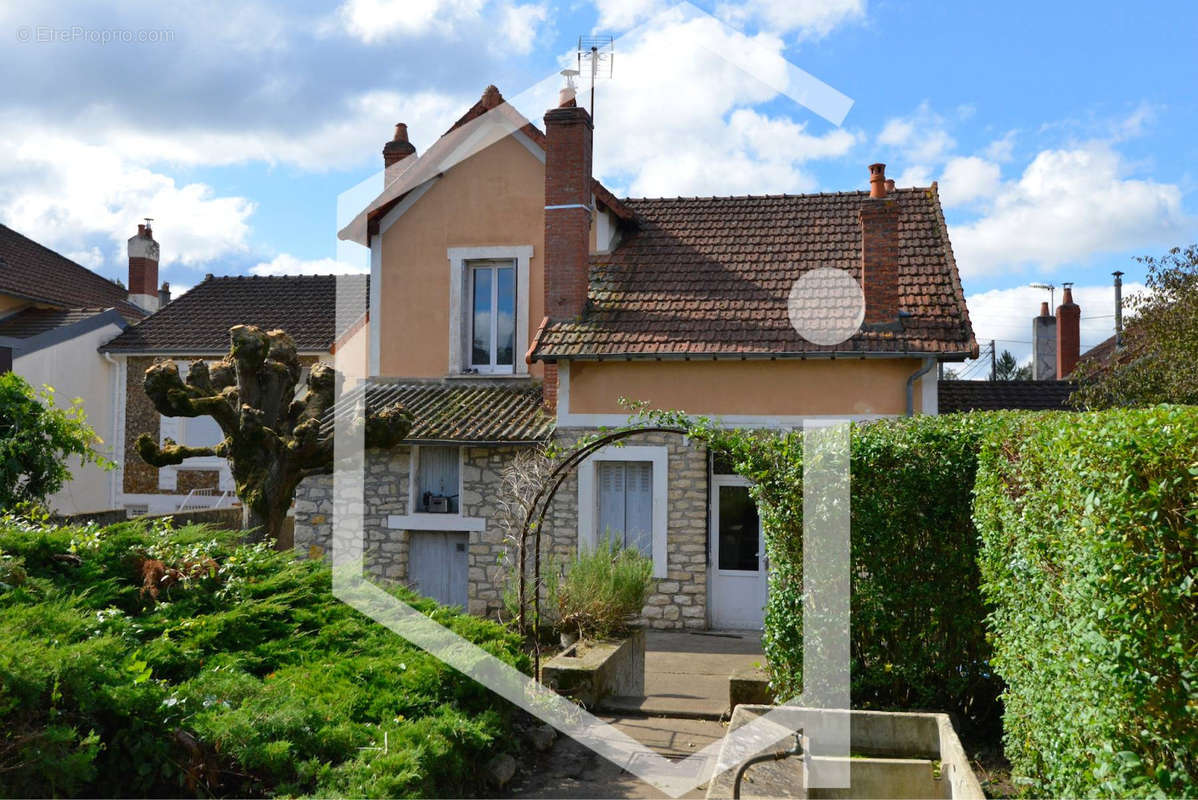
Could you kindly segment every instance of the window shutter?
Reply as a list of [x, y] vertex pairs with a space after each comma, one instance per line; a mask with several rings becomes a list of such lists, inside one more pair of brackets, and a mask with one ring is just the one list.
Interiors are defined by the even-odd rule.
[[627, 467], [625, 546], [634, 547], [647, 556], [652, 557], [652, 515], [653, 495], [652, 462], [630, 462]]
[[598, 524], [596, 532], [596, 542], [610, 536], [616, 543], [623, 543], [625, 526], [625, 464], [621, 462], [600, 461], [598, 465], [598, 483], [599, 487], [598, 508]]

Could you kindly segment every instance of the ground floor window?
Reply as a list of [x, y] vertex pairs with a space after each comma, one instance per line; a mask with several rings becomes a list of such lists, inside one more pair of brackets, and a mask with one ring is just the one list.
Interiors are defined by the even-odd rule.
[[417, 512], [438, 513], [457, 513], [459, 509], [459, 496], [460, 465], [459, 449], [455, 447], [435, 446], [417, 447], [416, 456], [417, 465], [414, 498]]
[[626, 547], [635, 548], [648, 557], [652, 558], [653, 504], [653, 463], [648, 461], [601, 461], [597, 467], [597, 531], [600, 538], [608, 538]]

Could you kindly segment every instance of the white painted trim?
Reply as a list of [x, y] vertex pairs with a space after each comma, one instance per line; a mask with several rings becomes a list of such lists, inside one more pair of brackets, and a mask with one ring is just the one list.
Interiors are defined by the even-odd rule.
[[380, 234], [371, 240], [371, 273], [369, 291], [368, 322], [369, 326], [368, 357], [368, 375], [372, 377], [380, 376], [381, 347], [380, 334], [381, 311], [381, 277], [382, 255], [382, 238]]
[[514, 139], [526, 148], [541, 164], [545, 164], [546, 160], [546, 154], [544, 149], [521, 131], [517, 129], [512, 135]]
[[380, 237], [422, 197], [436, 183], [441, 179], [439, 175], [431, 178], [410, 191], [404, 199], [384, 215], [379, 222], [379, 229], [376, 236]]
[[669, 485], [668, 447], [663, 445], [642, 445], [638, 446], [609, 446], [601, 448], [580, 464], [578, 468], [578, 512], [579, 552], [585, 552], [594, 548], [597, 542], [597, 497], [595, 477], [595, 464], [600, 461], [650, 461], [653, 465], [652, 534], [653, 566], [653, 577], [667, 578], [668, 489]]
[[483, 532], [486, 528], [486, 518], [469, 517], [453, 514], [417, 513], [416, 514], [388, 515], [387, 520], [387, 528], [394, 529], [416, 531], [448, 531]]
[[110, 495], [111, 507], [118, 508], [117, 502], [123, 490], [123, 479], [125, 468], [126, 417], [127, 383], [127, 356], [110, 356], [106, 355], [112, 360], [115, 367], [112, 430], [113, 460], [115, 465], [110, 478]]
[[921, 414], [938, 415], [938, 369], [934, 368], [920, 378], [921, 390]]
[[[447, 516], [443, 514], [429, 514], [425, 512], [416, 512], [417, 486], [417, 480], [419, 464], [419, 452], [422, 447], [453, 447], [453, 445], [411, 445], [409, 455], [409, 472], [407, 509], [409, 513], [401, 516], [418, 517], [432, 516], [436, 517]], [[457, 500], [459, 507], [459, 513], [452, 516], [460, 518], [460, 513], [464, 483], [465, 447], [457, 446], [459, 467]], [[439, 530], [456, 530], [456, 528], [436, 529]]]
[[[784, 429], [801, 428], [804, 422], [826, 420], [847, 420], [856, 422], [900, 418], [901, 414], [878, 414], [786, 415], [782, 416], [762, 415], [717, 415], [694, 412], [690, 416], [708, 416], [719, 426], [738, 428], [773, 428]], [[561, 428], [625, 427], [629, 422], [629, 415], [616, 413], [574, 413], [563, 411], [560, 405], [556, 425]], [[559, 404], [561, 396], [562, 365], [566, 362], [559, 362]]]
[[569, 425], [568, 421], [572, 416], [569, 410], [570, 404], [570, 365], [568, 361], [559, 361], [557, 365], [557, 401], [556, 406], [557, 412], [557, 427], [565, 427]]
[[449, 375], [461, 374], [465, 368], [466, 330], [465, 314], [468, 273], [466, 263], [473, 260], [508, 259], [516, 261], [516, 292], [517, 296], [515, 328], [516, 334], [513, 374], [526, 376], [528, 367], [523, 358], [528, 349], [530, 262], [534, 252], [533, 245], [494, 245], [496, 246], [452, 247], [447, 249], [447, 257], [450, 264]]

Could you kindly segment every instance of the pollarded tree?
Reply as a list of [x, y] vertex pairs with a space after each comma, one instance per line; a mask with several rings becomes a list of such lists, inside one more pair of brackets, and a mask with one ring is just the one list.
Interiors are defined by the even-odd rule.
[[[144, 389], [160, 414], [172, 417], [211, 416], [219, 426], [225, 438], [214, 447], [188, 447], [167, 438], [161, 446], [146, 433], [137, 438], [137, 449], [143, 460], [155, 467], [176, 465], [191, 457], [216, 456], [227, 458], [243, 508], [243, 525], [256, 539], [278, 537], [300, 480], [311, 475], [330, 474], [333, 470], [333, 434], [327, 425], [322, 433], [322, 419], [335, 400], [336, 374], [327, 364], [315, 364], [310, 369], [303, 398], [296, 398], [296, 389], [302, 372], [293, 340], [282, 330], [265, 332], [255, 326], [241, 325], [230, 328], [231, 352], [210, 368], [202, 359], [192, 364], [184, 383], [173, 360], [158, 363], [146, 371]], [[366, 447], [389, 448], [406, 438], [411, 426], [411, 416], [399, 403], [370, 411], [364, 421]]]

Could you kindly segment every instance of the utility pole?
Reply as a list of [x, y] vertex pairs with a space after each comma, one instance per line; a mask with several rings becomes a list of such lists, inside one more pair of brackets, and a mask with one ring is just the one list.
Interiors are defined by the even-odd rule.
[[991, 359], [991, 381], [993, 382], [997, 381], [996, 358], [995, 339], [990, 341]]
[[1122, 301], [1122, 276], [1124, 273], [1120, 271], [1113, 271], [1114, 280], [1115, 302], [1115, 346], [1116, 352], [1121, 351], [1123, 347]]

